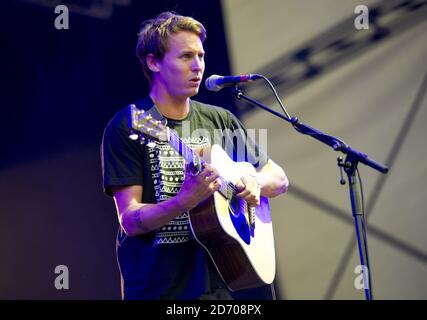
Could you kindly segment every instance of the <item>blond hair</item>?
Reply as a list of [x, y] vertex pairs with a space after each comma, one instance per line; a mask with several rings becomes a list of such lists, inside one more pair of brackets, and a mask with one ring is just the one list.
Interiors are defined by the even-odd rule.
[[143, 22], [138, 35], [138, 39], [136, 49], [136, 54], [142, 65], [143, 71], [151, 86], [153, 74], [151, 70], [148, 67], [146, 59], [147, 55], [152, 54], [157, 60], [162, 60], [168, 49], [168, 40], [171, 35], [181, 31], [189, 31], [198, 35], [202, 42], [206, 39], [206, 31], [203, 24], [191, 17], [183, 16], [170, 11], [159, 14], [156, 18]]

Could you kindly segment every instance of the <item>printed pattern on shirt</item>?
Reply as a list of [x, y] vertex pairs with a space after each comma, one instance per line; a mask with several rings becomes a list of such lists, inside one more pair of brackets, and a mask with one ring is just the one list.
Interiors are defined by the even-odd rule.
[[[173, 197], [178, 193], [184, 180], [184, 170], [185, 160], [171, 145], [163, 141], [156, 141], [155, 146], [148, 148], [149, 161], [156, 199], [159, 202], [164, 201]], [[154, 243], [155, 245], [181, 243], [186, 242], [193, 238], [189, 221], [189, 212], [184, 212], [179, 215], [157, 231]], [[182, 141], [193, 150], [204, 148], [210, 145], [209, 139], [203, 136], [196, 138], [183, 138]]]

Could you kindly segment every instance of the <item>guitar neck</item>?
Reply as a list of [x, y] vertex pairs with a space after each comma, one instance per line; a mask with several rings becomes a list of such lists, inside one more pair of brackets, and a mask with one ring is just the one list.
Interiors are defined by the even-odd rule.
[[[187, 162], [192, 164], [196, 168], [198, 172], [202, 171], [202, 161], [201, 157], [182, 141], [177, 134], [159, 120], [153, 118], [151, 114], [147, 113], [143, 110], [139, 110], [134, 104], [130, 104], [128, 109], [129, 115], [129, 121], [128, 125], [131, 131], [129, 137], [130, 139], [143, 141], [145, 137], [159, 141], [167, 141]], [[222, 185], [218, 191], [227, 199], [231, 199], [235, 197], [236, 189], [233, 183], [227, 181], [221, 177], [219, 177]]]
[[[198, 155], [176, 135], [169, 127], [168, 130], [169, 144], [189, 163], [193, 163], [196, 167], [202, 165], [202, 160], [199, 155]], [[221, 186], [218, 191], [226, 198], [230, 200], [233, 195], [233, 185], [229, 182], [220, 177], [221, 182]]]
[[171, 130], [169, 128], [168, 132], [169, 140], [169, 144], [182, 156], [183, 156], [186, 161], [190, 163], [201, 163], [201, 158], [188, 146]]

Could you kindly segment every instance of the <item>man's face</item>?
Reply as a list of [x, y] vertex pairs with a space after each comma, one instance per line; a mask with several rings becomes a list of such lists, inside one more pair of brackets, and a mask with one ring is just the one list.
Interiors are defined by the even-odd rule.
[[198, 35], [194, 33], [186, 31], [181, 31], [170, 36], [169, 41], [169, 47], [162, 60], [157, 62], [158, 72], [154, 72], [154, 76], [172, 97], [179, 97], [184, 98], [191, 97], [197, 94], [200, 86], [205, 67], [203, 45]]

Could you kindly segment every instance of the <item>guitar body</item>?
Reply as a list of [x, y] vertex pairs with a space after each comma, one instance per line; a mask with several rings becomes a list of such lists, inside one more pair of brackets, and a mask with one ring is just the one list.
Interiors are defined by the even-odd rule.
[[[215, 193], [190, 211], [190, 222], [193, 233], [197, 241], [207, 250], [226, 285], [233, 291], [241, 289], [256, 287], [272, 283], [275, 276], [275, 255], [272, 222], [270, 214], [268, 201], [267, 197], [261, 197], [260, 205], [256, 207], [251, 219], [251, 211], [244, 200], [234, 197], [229, 200], [219, 192]], [[234, 162], [219, 145], [213, 145], [211, 149], [203, 154], [203, 159], [214, 166], [218, 171], [221, 177], [234, 184], [243, 174], [254, 174], [257, 170], [248, 162]]]

